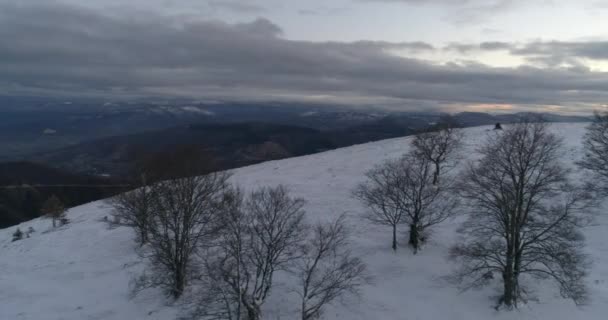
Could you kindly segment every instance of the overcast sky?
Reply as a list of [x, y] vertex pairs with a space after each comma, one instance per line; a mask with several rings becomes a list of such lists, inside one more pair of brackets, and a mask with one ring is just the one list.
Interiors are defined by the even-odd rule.
[[491, 111], [501, 112], [527, 110], [582, 113], [608, 106], [608, 1], [510, 0], [115, 0], [0, 0], [0, 92], [14, 94], [103, 96], [109, 98], [176, 96], [207, 100], [272, 101], [304, 101], [387, 107], [406, 110]]

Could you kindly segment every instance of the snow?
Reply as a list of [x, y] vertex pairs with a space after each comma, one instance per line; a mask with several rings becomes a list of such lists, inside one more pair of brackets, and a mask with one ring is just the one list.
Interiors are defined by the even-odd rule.
[[[463, 220], [460, 216], [436, 228], [429, 243], [415, 257], [405, 245], [407, 239], [403, 233], [400, 251], [391, 252], [389, 229], [366, 224], [359, 217], [364, 209], [359, 202], [351, 197], [351, 191], [356, 184], [364, 180], [364, 172], [386, 159], [398, 157], [408, 150], [411, 138], [406, 137], [359, 145], [308, 156], [268, 162], [235, 170], [232, 180], [248, 188], [281, 183], [287, 185], [294, 195], [307, 199], [306, 211], [310, 221], [330, 219], [346, 212], [353, 230], [352, 250], [367, 263], [374, 282], [364, 288], [359, 299], [351, 298], [327, 309], [324, 319], [340, 320], [387, 319], [552, 319], [604, 319], [608, 311], [608, 242], [605, 235], [608, 216], [599, 214], [595, 225], [586, 228], [587, 250], [594, 263], [587, 279], [591, 296], [589, 305], [577, 307], [571, 301], [560, 298], [557, 289], [549, 282], [534, 281], [531, 287], [538, 299], [513, 312], [493, 310], [494, 298], [498, 293], [499, 284], [479, 290], [462, 292], [444, 280], [453, 266], [447, 258], [447, 250], [457, 237], [456, 229]], [[110, 214], [108, 206], [101, 201], [74, 208], [67, 213], [72, 223], [51, 231], [49, 219], [38, 219], [18, 225], [24, 232], [31, 226], [37, 231], [29, 238], [11, 243], [11, 236], [17, 227], [0, 230], [0, 319], [66, 319], [171, 319], [178, 315], [178, 308], [170, 305], [157, 290], [151, 289], [134, 298], [129, 299], [129, 281], [142, 269], [143, 264], [137, 254], [132, 232], [127, 228], [109, 229], [103, 219]], [[297, 319], [297, 305], [290, 291], [291, 282], [286, 274], [279, 274], [269, 301], [264, 305], [265, 319]], [[553, 124], [553, 130], [564, 137], [565, 147], [563, 161], [570, 166], [581, 156], [580, 143], [586, 124]], [[466, 150], [463, 154], [470, 159], [475, 158], [475, 149], [487, 134], [493, 134], [490, 126], [465, 129]]]
[[182, 106], [181, 109], [188, 112], [204, 114], [205, 115], [211, 116], [215, 115], [215, 113], [195, 106]]

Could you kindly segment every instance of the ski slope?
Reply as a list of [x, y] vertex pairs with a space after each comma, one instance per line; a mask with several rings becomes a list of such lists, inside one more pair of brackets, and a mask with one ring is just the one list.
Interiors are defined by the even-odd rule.
[[[406, 246], [406, 229], [402, 229], [401, 248], [395, 255], [390, 248], [390, 230], [368, 224], [359, 218], [365, 208], [350, 195], [353, 187], [363, 180], [366, 171], [386, 159], [398, 157], [408, 150], [411, 138], [407, 137], [364, 144], [307, 156], [263, 163], [234, 170], [233, 181], [247, 188], [281, 183], [289, 187], [293, 195], [307, 199], [306, 211], [310, 222], [334, 218], [343, 213], [347, 214], [353, 230], [352, 250], [366, 262], [370, 273], [374, 278], [373, 283], [363, 289], [360, 299], [350, 298], [328, 308], [323, 319], [357, 320], [380, 319], [450, 319], [457, 320], [488, 319], [545, 319], [549, 320], [592, 319], [606, 319], [608, 312], [608, 214], [603, 206], [594, 225], [586, 228], [587, 250], [594, 262], [587, 279], [591, 297], [589, 305], [577, 307], [571, 301], [560, 298], [554, 285], [549, 282], [533, 282], [531, 287], [538, 299], [511, 312], [494, 310], [495, 298], [500, 289], [499, 283], [480, 290], [462, 292], [442, 279], [453, 267], [447, 257], [448, 248], [457, 238], [456, 229], [464, 217], [457, 217], [439, 226], [421, 252], [414, 256]], [[135, 250], [132, 231], [124, 227], [109, 229], [103, 219], [111, 214], [108, 206], [101, 201], [74, 208], [67, 212], [72, 224], [51, 231], [49, 219], [37, 219], [18, 226], [24, 231], [31, 226], [37, 231], [29, 238], [11, 243], [11, 236], [17, 227], [0, 230], [0, 320], [163, 319], [172, 319], [179, 315], [179, 309], [168, 304], [159, 291], [151, 289], [131, 299], [129, 295], [129, 280], [142, 269], [143, 265]], [[298, 303], [290, 292], [290, 278], [279, 273], [276, 286], [264, 307], [264, 319], [297, 319]], [[564, 137], [565, 148], [562, 160], [569, 166], [581, 156], [580, 143], [586, 124], [553, 124], [552, 130]], [[474, 159], [477, 147], [491, 131], [489, 127], [465, 128], [465, 158]]]

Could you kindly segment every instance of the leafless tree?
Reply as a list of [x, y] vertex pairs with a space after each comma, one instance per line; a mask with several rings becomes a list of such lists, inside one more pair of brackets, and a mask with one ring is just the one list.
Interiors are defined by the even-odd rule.
[[248, 234], [248, 243], [249, 247], [246, 253], [243, 273], [245, 280], [244, 292], [241, 297], [241, 302], [247, 313], [248, 320], [257, 320], [261, 318], [261, 307], [269, 293], [273, 283], [273, 276], [275, 271], [285, 269], [290, 261], [296, 258], [297, 247], [305, 235], [304, 214], [302, 208], [305, 202], [303, 199], [290, 197], [286, 188], [282, 186], [274, 188], [262, 188], [251, 193], [246, 203], [246, 209], [250, 215]]
[[326, 305], [330, 304], [340, 297], [346, 294], [357, 294], [360, 287], [368, 282], [365, 265], [359, 258], [352, 256], [348, 248], [348, 232], [345, 225], [345, 217], [342, 216], [330, 224], [319, 224], [314, 227], [308, 240], [302, 247], [302, 257], [296, 261], [296, 273], [298, 277], [300, 286], [298, 293], [301, 298], [301, 320], [312, 320], [320, 318]]
[[444, 221], [455, 213], [455, 209], [458, 203], [457, 198], [452, 195], [450, 187], [449, 180], [444, 179], [440, 182], [435, 182], [435, 175], [432, 168], [434, 164], [428, 158], [409, 155], [401, 159], [401, 167], [397, 169], [397, 174], [395, 184], [395, 199], [404, 212], [405, 216], [404, 223], [408, 224], [409, 228], [409, 244], [413, 249], [416, 254], [420, 247], [429, 235], [429, 229], [434, 226]]
[[237, 319], [260, 320], [262, 315], [261, 308], [273, 286], [273, 277], [276, 271], [286, 270], [290, 262], [298, 257], [298, 246], [303, 241], [306, 231], [303, 208], [304, 200], [291, 197], [284, 185], [273, 188], [264, 187], [252, 192], [245, 199], [240, 191], [234, 191], [224, 199], [221, 237], [217, 246], [208, 252], [206, 259], [206, 277], [204, 281], [213, 284], [208, 286], [221, 293], [209, 299], [209, 295], [205, 294], [206, 304], [201, 306], [195, 313], [199, 318], [212, 319], [218, 315], [227, 319]]
[[584, 159], [578, 163], [583, 168], [593, 171], [603, 182], [604, 191], [608, 191], [608, 112], [604, 113], [596, 112], [594, 122], [588, 126], [586, 135], [583, 142], [584, 150]]
[[43, 204], [41, 210], [43, 214], [52, 219], [52, 225], [55, 229], [56, 225], [56, 221], [59, 220], [62, 225], [66, 224], [68, 221], [66, 217], [66, 210], [63, 204], [57, 196], [53, 195], [47, 199]]
[[419, 157], [411, 153], [396, 160], [390, 160], [367, 173], [368, 180], [356, 188], [354, 194], [358, 198], [370, 208], [365, 217], [373, 223], [381, 225], [389, 225], [392, 229], [392, 247], [395, 251], [397, 247], [397, 226], [406, 223], [409, 227], [409, 243], [416, 254], [425, 238], [425, 234], [431, 227], [444, 221], [453, 214], [457, 199], [451, 195], [446, 181], [433, 185], [434, 175], [433, 170], [434, 164], [427, 157]]
[[205, 175], [186, 177], [158, 182], [151, 186], [153, 199], [151, 209], [152, 213], [148, 221], [149, 247], [148, 256], [152, 273], [145, 274], [140, 280], [137, 287], [141, 288], [149, 286], [162, 287], [169, 294], [175, 298], [179, 298], [193, 276], [193, 258], [197, 250], [211, 244], [216, 237], [221, 226], [218, 218], [223, 195], [228, 186], [227, 182], [229, 175], [223, 172], [213, 172]]
[[398, 246], [397, 237], [398, 226], [403, 223], [404, 213], [400, 205], [400, 201], [394, 197], [395, 181], [396, 180], [397, 170], [401, 165], [399, 161], [388, 161], [383, 164], [377, 166], [366, 173], [367, 181], [357, 186], [353, 192], [354, 196], [367, 206], [369, 210], [365, 212], [364, 218], [374, 224], [391, 227], [392, 231], [392, 243], [391, 247], [395, 252]]
[[142, 173], [138, 182], [137, 188], [115, 196], [108, 201], [113, 208], [114, 221], [120, 221], [120, 223], [131, 227], [135, 230], [137, 237], [137, 241], [141, 247], [148, 242], [148, 227], [152, 210], [153, 196], [153, 187], [148, 184], [146, 174]]
[[214, 250], [204, 252], [207, 256], [203, 260], [203, 272], [198, 282], [200, 289], [193, 296], [188, 298], [188, 304], [194, 304], [193, 308], [189, 308], [184, 319], [226, 320], [233, 320], [244, 319], [246, 315], [243, 310], [239, 297], [241, 279], [237, 269], [236, 260], [232, 260], [231, 257], [224, 252], [220, 253]]
[[222, 228], [216, 245], [201, 252], [201, 259], [203, 263], [203, 271], [200, 278], [202, 290], [192, 301], [196, 304], [191, 316], [195, 319], [222, 320], [242, 319], [247, 316], [242, 305], [241, 297], [245, 294], [246, 280], [245, 273], [247, 257], [250, 253], [250, 248], [248, 244], [251, 218], [245, 208], [245, 198], [242, 191], [238, 188], [231, 188], [222, 198], [220, 221]]
[[438, 127], [436, 131], [432, 131], [426, 132], [416, 135], [412, 143], [413, 148], [412, 153], [418, 157], [425, 158], [433, 164], [434, 169], [432, 182], [436, 185], [439, 182], [441, 173], [453, 167], [455, 163], [457, 152], [461, 146], [462, 134], [451, 122], [445, 122], [445, 124]]
[[482, 157], [477, 163], [471, 164], [463, 178], [464, 182], [459, 188], [470, 206], [470, 217], [460, 230], [464, 238], [463, 243], [451, 248], [451, 256], [462, 264], [454, 275], [456, 280], [468, 287], [484, 285], [492, 280], [495, 273], [501, 275], [503, 290], [497, 308], [504, 304], [508, 307], [517, 306], [518, 301], [526, 299], [526, 291], [522, 282], [526, 275], [553, 279], [559, 285], [562, 296], [572, 298], [576, 303], [584, 302], [585, 288], [583, 282], [587, 261], [582, 251], [583, 238], [578, 229], [586, 221], [583, 217], [592, 203], [591, 195], [585, 187], [573, 187], [568, 180], [568, 171], [562, 167], [559, 161], [562, 143], [560, 139], [549, 132], [545, 123], [532, 122], [527, 118], [521, 123], [512, 125], [502, 132], [496, 132], [480, 150]]

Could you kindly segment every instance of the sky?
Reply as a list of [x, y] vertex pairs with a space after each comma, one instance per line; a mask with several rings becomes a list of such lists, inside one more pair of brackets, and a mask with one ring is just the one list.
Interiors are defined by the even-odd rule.
[[0, 91], [10, 94], [102, 97], [106, 99], [153, 97], [181, 97], [209, 101], [289, 101], [369, 106], [408, 111], [488, 111], [492, 112], [545, 111], [564, 113], [587, 113], [608, 108], [608, 11], [608, 0], [321, 0], [0, 0]]

